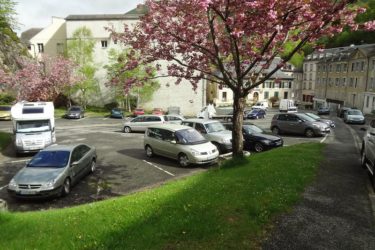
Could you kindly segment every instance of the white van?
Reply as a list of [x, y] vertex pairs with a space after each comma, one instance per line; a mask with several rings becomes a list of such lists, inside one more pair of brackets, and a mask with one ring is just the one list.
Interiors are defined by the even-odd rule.
[[269, 106], [268, 103], [268, 101], [260, 101], [262, 102], [258, 102], [250, 108], [254, 109], [260, 109], [267, 110]]
[[17, 154], [21, 153], [34, 152], [38, 151], [56, 142], [54, 112], [54, 106], [52, 102], [29, 102], [21, 101], [12, 106], [11, 110], [11, 114], [13, 126], [14, 142]]
[[294, 100], [288, 99], [282, 99], [280, 102], [279, 107], [279, 111], [282, 112], [292, 113], [293, 112], [297, 112], [297, 106], [296, 108]]

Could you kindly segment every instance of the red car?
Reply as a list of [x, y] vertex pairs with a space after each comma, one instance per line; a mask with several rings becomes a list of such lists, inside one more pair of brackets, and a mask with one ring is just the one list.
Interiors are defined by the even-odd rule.
[[136, 108], [133, 112], [133, 114], [134, 116], [143, 115], [145, 114], [145, 112], [143, 108]]
[[152, 112], [152, 114], [157, 115], [164, 115], [164, 112], [162, 108], [154, 108]]

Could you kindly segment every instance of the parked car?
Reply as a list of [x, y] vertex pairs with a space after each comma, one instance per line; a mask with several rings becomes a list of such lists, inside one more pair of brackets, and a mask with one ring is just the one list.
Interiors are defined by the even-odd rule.
[[344, 122], [347, 123], [360, 124], [364, 124], [366, 123], [365, 118], [360, 110], [356, 109], [349, 109], [344, 115]]
[[177, 115], [141, 115], [127, 121], [124, 123], [123, 132], [125, 133], [129, 133], [133, 131], [145, 131], [148, 127], [160, 124], [168, 123], [177, 124], [181, 124], [181, 122], [185, 119], [181, 116]]
[[[257, 152], [260, 152], [274, 148], [283, 146], [283, 140], [280, 136], [270, 135], [266, 133], [260, 128], [257, 126], [253, 124], [244, 124], [242, 128], [243, 135], [244, 139], [244, 149], [249, 150], [253, 150]], [[232, 130], [233, 128], [233, 124], [225, 124], [225, 126], [228, 130]]]
[[152, 110], [152, 114], [157, 115], [164, 115], [165, 113], [162, 108], [155, 108]]
[[59, 195], [64, 196], [70, 193], [71, 187], [79, 181], [83, 177], [89, 173], [95, 171], [97, 158], [96, 149], [85, 144], [69, 145], [58, 145], [54, 144], [38, 152], [11, 180], [8, 186], [8, 192], [15, 197], [47, 197]]
[[222, 123], [218, 121], [214, 120], [192, 119], [187, 119], [182, 122], [182, 126], [183, 125], [189, 126], [194, 128], [203, 135], [206, 139], [214, 144], [218, 149], [219, 153], [224, 153], [232, 151], [232, 132], [226, 129]]
[[342, 107], [338, 109], [337, 112], [337, 116], [341, 118], [344, 118], [345, 113], [351, 108], [348, 107]]
[[65, 115], [65, 118], [71, 119], [70, 118], [80, 119], [84, 117], [84, 112], [85, 114], [84, 109], [80, 106], [71, 106], [67, 111]]
[[191, 164], [204, 164], [216, 162], [219, 155], [217, 148], [212, 143], [208, 141], [197, 131], [191, 127], [174, 124], [167, 124], [163, 125], [157, 125], [149, 127], [146, 132], [144, 139], [144, 146], [147, 156], [151, 157], [155, 155], [159, 155], [173, 159], [178, 160], [180, 166], [185, 167]]
[[303, 113], [310, 117], [316, 120], [317, 121], [325, 123], [332, 128], [336, 127], [335, 126], [335, 125], [334, 121], [328, 119], [324, 119], [319, 116], [312, 113]]
[[7, 106], [3, 105], [1, 106], [0, 107], [0, 119], [3, 120], [11, 120], [11, 106]]
[[372, 179], [372, 184], [375, 191], [375, 120], [372, 120], [369, 127], [366, 132], [365, 136], [363, 138], [361, 150], [361, 163], [362, 167], [366, 169], [367, 168], [370, 175]]
[[111, 111], [110, 117], [115, 118], [122, 118], [120, 119], [124, 118], [124, 113], [122, 109], [118, 108], [113, 108]]
[[140, 115], [144, 115], [145, 113], [144, 109], [142, 108], [137, 108], [136, 109], [135, 108], [133, 112], [133, 116], [135, 116], [135, 117]]
[[260, 109], [267, 110], [269, 106], [268, 103], [268, 101], [260, 101], [262, 102], [258, 102], [250, 108], [254, 109]]
[[326, 135], [324, 134], [330, 133], [330, 127], [325, 123], [319, 122], [303, 113], [281, 113], [273, 116], [271, 123], [271, 127], [270, 128], [273, 134], [275, 135], [283, 133], [296, 134], [302, 134], [308, 137], [321, 136]]
[[320, 115], [329, 115], [330, 113], [330, 108], [328, 107], [319, 107], [317, 111], [317, 114]]
[[247, 114], [246, 112], [245, 119], [256, 119], [265, 118], [266, 113], [265, 110], [261, 109], [254, 109], [249, 112]]

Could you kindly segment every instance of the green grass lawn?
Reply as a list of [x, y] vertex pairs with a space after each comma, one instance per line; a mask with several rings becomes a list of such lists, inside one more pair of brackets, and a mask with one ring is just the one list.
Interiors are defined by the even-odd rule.
[[8, 146], [11, 141], [12, 135], [10, 133], [0, 132], [0, 151], [1, 151], [6, 147]]
[[257, 248], [276, 216], [288, 211], [299, 199], [306, 185], [312, 181], [322, 158], [323, 144], [302, 144], [251, 155], [248, 159], [227, 162], [218, 169], [213, 169], [181, 180], [171, 181], [159, 187], [118, 198], [66, 209], [21, 213], [0, 213], [0, 249], [250, 249]]

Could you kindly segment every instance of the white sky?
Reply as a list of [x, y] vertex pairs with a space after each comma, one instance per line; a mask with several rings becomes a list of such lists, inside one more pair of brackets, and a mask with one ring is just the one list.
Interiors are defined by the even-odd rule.
[[139, 4], [145, 2], [142, 0], [13, 0], [17, 3], [16, 10], [20, 28], [16, 31], [20, 33], [30, 28], [43, 28], [48, 26], [52, 21], [52, 16], [64, 18], [72, 14], [116, 14], [125, 13], [134, 8]]

